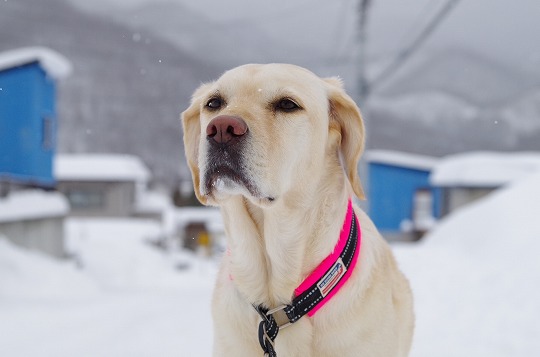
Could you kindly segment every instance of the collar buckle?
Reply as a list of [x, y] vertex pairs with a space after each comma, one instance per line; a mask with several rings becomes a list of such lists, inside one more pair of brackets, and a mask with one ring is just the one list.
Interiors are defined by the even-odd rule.
[[[277, 323], [280, 330], [288, 327], [292, 325], [292, 323], [287, 314], [285, 310], [286, 308], [290, 308], [290, 306], [288, 305], [283, 304], [273, 309], [269, 310], [264, 314], [267, 316], [272, 316], [275, 320]], [[274, 314], [279, 312], [283, 312], [282, 313], [277, 315], [278, 316], [274, 316]], [[285, 321], [287, 322], [282, 322]]]

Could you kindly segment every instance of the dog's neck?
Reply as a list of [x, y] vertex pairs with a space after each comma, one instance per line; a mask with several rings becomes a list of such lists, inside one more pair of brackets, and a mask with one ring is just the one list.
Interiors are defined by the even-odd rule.
[[[226, 270], [233, 280], [231, 281], [250, 303], [271, 307], [290, 302], [294, 291], [307, 275], [328, 255], [332, 252], [338, 240], [350, 195], [350, 191], [341, 167], [326, 170], [325, 179], [303, 187], [299, 194], [280, 198], [271, 208], [260, 208], [241, 196], [232, 197], [221, 208], [224, 219], [230, 253], [224, 262]], [[327, 182], [322, 188], [320, 182]]]

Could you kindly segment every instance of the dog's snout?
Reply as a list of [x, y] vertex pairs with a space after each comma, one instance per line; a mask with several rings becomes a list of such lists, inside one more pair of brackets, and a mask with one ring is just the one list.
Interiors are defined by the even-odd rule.
[[248, 127], [244, 120], [238, 117], [221, 115], [211, 120], [207, 127], [206, 132], [208, 138], [219, 144], [229, 144], [233, 141], [242, 137], [248, 131]]

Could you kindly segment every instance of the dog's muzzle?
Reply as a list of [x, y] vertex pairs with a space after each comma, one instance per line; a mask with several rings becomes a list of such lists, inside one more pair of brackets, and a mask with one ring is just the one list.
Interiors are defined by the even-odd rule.
[[254, 196], [258, 196], [258, 191], [249, 178], [249, 172], [245, 166], [244, 157], [249, 135], [249, 130], [245, 121], [241, 117], [221, 115], [211, 120], [206, 129], [207, 152], [206, 159], [207, 158], [203, 181], [203, 187], [206, 194], [210, 194], [215, 190], [219, 190], [225, 187], [231, 187], [237, 185], [244, 187], [248, 192]]

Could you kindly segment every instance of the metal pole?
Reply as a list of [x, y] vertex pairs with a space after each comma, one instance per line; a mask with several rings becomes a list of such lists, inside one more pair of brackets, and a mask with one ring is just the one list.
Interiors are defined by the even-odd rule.
[[371, 4], [371, 0], [360, 0], [358, 11], [359, 11], [358, 26], [358, 80], [359, 102], [360, 106], [366, 101], [370, 91], [369, 85], [366, 74], [366, 67], [367, 59], [366, 54], [367, 46], [367, 36], [366, 32], [367, 28], [368, 11]]

